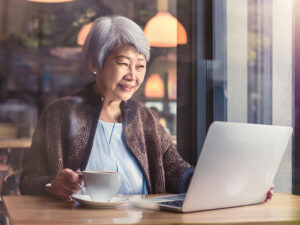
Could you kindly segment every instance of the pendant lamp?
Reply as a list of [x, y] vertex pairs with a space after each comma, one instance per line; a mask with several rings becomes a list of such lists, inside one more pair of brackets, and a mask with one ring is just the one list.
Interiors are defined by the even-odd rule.
[[168, 0], [157, 0], [158, 13], [148, 21], [145, 27], [144, 31], [147, 38], [151, 46], [156, 47], [177, 47], [177, 45], [186, 44], [187, 42], [187, 34], [185, 29], [182, 24], [178, 21], [176, 17], [172, 16], [168, 11], [167, 13], [168, 7]]
[[77, 38], [77, 44], [81, 46], [83, 46], [86, 38], [93, 24], [93, 22], [92, 22], [90, 23], [89, 23], [83, 26], [79, 32]]
[[162, 79], [159, 74], [153, 73], [148, 79], [145, 86], [145, 96], [148, 98], [163, 98], [164, 96], [164, 84]]
[[60, 3], [74, 1], [72, 0], [26, 0], [30, 2], [47, 3]]

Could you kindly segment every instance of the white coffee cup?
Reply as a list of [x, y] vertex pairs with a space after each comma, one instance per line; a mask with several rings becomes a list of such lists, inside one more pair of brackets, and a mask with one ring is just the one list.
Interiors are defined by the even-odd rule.
[[121, 173], [117, 172], [110, 172], [88, 171], [83, 171], [83, 177], [85, 185], [86, 188], [88, 193], [93, 201], [102, 202], [106, 202], [110, 200], [114, 195], [116, 195], [119, 190], [121, 185], [122, 177]]

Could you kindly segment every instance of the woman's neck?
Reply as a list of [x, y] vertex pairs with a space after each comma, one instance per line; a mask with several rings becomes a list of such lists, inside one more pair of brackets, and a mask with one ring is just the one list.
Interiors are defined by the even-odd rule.
[[110, 98], [100, 91], [102, 89], [98, 89], [96, 83], [93, 88], [94, 93], [98, 96], [102, 96], [103, 102], [103, 106], [99, 119], [108, 122], [122, 122], [122, 114], [120, 106], [121, 102], [119, 99], [119, 101], [113, 100], [115, 99]]
[[99, 120], [100, 119], [107, 122], [122, 122], [122, 114], [120, 106], [121, 102], [122, 101], [111, 101], [104, 98], [103, 107], [100, 116]]

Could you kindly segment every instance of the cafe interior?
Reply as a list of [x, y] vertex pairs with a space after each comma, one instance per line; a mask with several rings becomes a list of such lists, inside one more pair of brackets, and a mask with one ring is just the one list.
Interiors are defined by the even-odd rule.
[[[300, 67], [297, 62], [300, 57], [300, 19], [299, 12], [300, 4], [299, 0], [63, 0], [0, 0], [0, 191], [2, 196], [20, 196], [19, 183], [26, 153], [30, 147], [34, 131], [40, 116], [47, 105], [60, 98], [72, 94], [94, 79], [82, 59], [82, 47], [94, 20], [100, 16], [119, 15], [132, 19], [143, 29], [151, 47], [151, 56], [143, 84], [132, 98], [141, 102], [155, 114], [174, 142], [180, 155], [191, 164], [195, 166], [200, 153], [209, 127], [213, 121], [222, 121], [289, 126], [293, 128], [293, 134], [274, 180], [274, 192], [295, 196], [300, 195], [300, 135], [298, 114], [300, 105]], [[8, 219], [7, 212], [1, 199], [0, 224], [19, 224], [17, 220]], [[184, 219], [176, 214], [174, 223], [197, 222], [197, 217]], [[297, 202], [300, 216], [300, 201], [297, 197]], [[57, 224], [68, 224], [57, 220]], [[97, 224], [98, 219], [90, 223]], [[89, 223], [86, 219], [81, 223]], [[123, 219], [120, 223], [127, 223]], [[222, 223], [221, 218], [217, 223]]]

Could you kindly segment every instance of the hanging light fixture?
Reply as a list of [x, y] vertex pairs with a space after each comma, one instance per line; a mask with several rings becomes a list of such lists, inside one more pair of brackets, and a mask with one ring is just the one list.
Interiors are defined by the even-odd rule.
[[67, 2], [74, 1], [72, 0], [26, 0], [30, 2], [46, 3], [58, 3]]
[[178, 44], [187, 44], [187, 34], [185, 29], [182, 24], [178, 21], [176, 17], [172, 16], [168, 11], [167, 13], [168, 7], [168, 0], [157, 0], [157, 4], [158, 12], [155, 16], [150, 19], [146, 25], [144, 31], [147, 38], [151, 46], [156, 47], [177, 47]]
[[93, 22], [92, 22], [90, 23], [89, 23], [83, 26], [79, 32], [77, 38], [77, 44], [81, 46], [83, 46], [86, 38], [93, 24]]
[[159, 74], [154, 73], [147, 79], [145, 87], [145, 96], [148, 98], [163, 98], [164, 96], [164, 84], [162, 79]]

